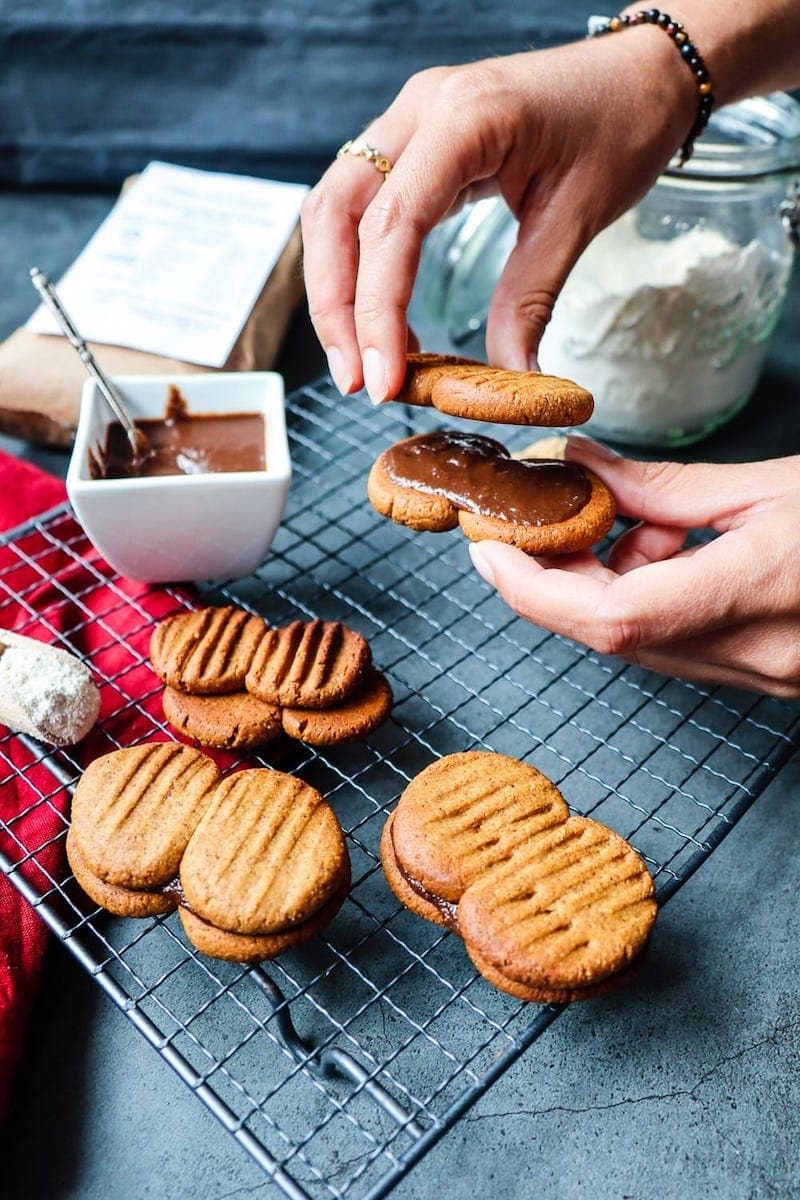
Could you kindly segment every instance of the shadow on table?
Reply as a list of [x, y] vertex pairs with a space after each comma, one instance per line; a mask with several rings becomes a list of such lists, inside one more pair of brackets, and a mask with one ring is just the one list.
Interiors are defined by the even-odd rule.
[[95, 1026], [97, 1006], [106, 1002], [92, 980], [58, 945], [50, 946], [17, 1072], [6, 1122], [0, 1133], [0, 1161], [2, 1165], [2, 1195], [40, 1200], [68, 1193], [73, 1182], [79, 1177], [85, 1136], [82, 1098], [90, 1086], [90, 1033]]

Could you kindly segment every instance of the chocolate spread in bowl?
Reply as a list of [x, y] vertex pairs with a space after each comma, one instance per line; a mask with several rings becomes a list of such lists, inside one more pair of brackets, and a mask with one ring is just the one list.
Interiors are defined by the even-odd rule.
[[444, 497], [457, 507], [480, 515], [502, 519], [521, 526], [540, 526], [560, 523], [575, 517], [591, 498], [591, 483], [581, 467], [558, 460], [515, 460], [501, 443], [485, 436], [448, 430], [410, 437], [385, 451], [386, 474], [397, 484]]
[[111, 479], [173, 475], [186, 475], [265, 470], [265, 430], [263, 414], [254, 412], [190, 414], [185, 399], [177, 387], [170, 386], [163, 418], [136, 420], [135, 425], [146, 437], [150, 448], [148, 454], [135, 459], [125, 431], [120, 423], [112, 421], [107, 428], [105, 444], [99, 454], [89, 452], [89, 477]]

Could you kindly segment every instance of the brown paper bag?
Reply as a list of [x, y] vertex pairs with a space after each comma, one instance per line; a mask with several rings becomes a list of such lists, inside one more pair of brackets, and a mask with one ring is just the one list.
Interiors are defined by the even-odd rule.
[[[87, 375], [77, 353], [64, 337], [35, 334], [19, 327], [0, 347], [0, 432], [40, 444], [63, 448], [71, 445], [76, 428], [82, 387]], [[303, 295], [300, 230], [296, 227], [263, 288], [222, 370], [235, 371], [262, 370], [272, 367], [293, 310]], [[214, 369], [123, 347], [88, 343], [103, 370], [109, 375], [205, 373]]]

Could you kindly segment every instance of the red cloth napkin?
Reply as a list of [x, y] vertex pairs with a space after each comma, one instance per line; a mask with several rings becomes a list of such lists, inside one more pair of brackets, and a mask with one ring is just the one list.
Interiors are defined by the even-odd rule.
[[[81, 765], [121, 743], [131, 744], [158, 733], [161, 686], [148, 665], [147, 648], [154, 621], [185, 606], [185, 596], [173, 589], [154, 589], [117, 579], [84, 538], [71, 516], [65, 516], [56, 531], [65, 548], [33, 528], [16, 547], [0, 546], [0, 625], [52, 643], [55, 631], [65, 634], [72, 649], [90, 659], [94, 670], [110, 678], [101, 688], [103, 728], [92, 731], [72, 754]], [[0, 727], [0, 816], [6, 822], [23, 812], [2, 844], [16, 862], [26, 851], [35, 855], [24, 868], [26, 877], [43, 889], [62, 877], [64, 817], [68, 806], [67, 793], [19, 740]], [[26, 1021], [41, 970], [47, 938], [46, 926], [0, 871], [0, 1122], [5, 1110]], [[60, 503], [66, 495], [62, 482], [29, 465], [0, 452], [0, 529], [7, 530]]]
[[[0, 1121], [5, 1111], [12, 1075], [21, 1044], [24, 1025], [42, 965], [47, 935], [46, 927], [7, 879], [0, 872]], [[58, 504], [65, 496], [64, 483], [27, 464], [0, 453], [0, 529], [5, 530], [20, 524], [29, 517]], [[0, 790], [0, 815], [6, 820], [22, 807], [14, 780], [3, 784]], [[46, 827], [35, 832], [40, 844], [56, 833], [58, 817], [45, 806], [39, 822]], [[0, 599], [0, 624], [11, 628], [15, 615]]]

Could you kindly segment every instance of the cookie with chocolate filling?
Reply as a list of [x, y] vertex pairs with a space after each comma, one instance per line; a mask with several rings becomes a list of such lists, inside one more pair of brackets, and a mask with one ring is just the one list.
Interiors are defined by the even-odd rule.
[[620, 985], [630, 977], [623, 974], [637, 962], [648, 941], [656, 913], [653, 881], [641, 857], [623, 838], [605, 826], [588, 818], [574, 816], [539, 838], [529, 850], [517, 853], [507, 867], [490, 873], [466, 890], [458, 906], [459, 931], [475, 965], [498, 987], [515, 995], [534, 989], [549, 1002], [580, 999]]
[[571, 815], [558, 789], [534, 768], [502, 755], [475, 751], [444, 757], [412, 780], [384, 827], [380, 855], [389, 886], [402, 903], [420, 916], [456, 931], [463, 939], [476, 968], [495, 986], [523, 1000], [558, 1003], [597, 996], [630, 980], [648, 941], [656, 913], [653, 882], [640, 856], [623, 838], [595, 821]]
[[506, 542], [530, 554], [543, 555], [570, 553], [587, 548], [604, 537], [613, 524], [616, 508], [613, 496], [600, 478], [580, 465], [553, 460], [516, 461], [500, 442], [482, 436], [450, 430], [442, 430], [405, 439], [381, 453], [370, 471], [367, 488], [370, 501], [379, 513], [415, 530], [439, 532], [459, 527], [471, 541], [490, 539]]
[[187, 936], [204, 954], [247, 963], [269, 958], [310, 938], [328, 924], [343, 902], [350, 887], [350, 858], [338, 820], [319, 792], [294, 776], [267, 769], [242, 771], [222, 779], [216, 765], [199, 751], [174, 743], [153, 743], [113, 752], [90, 765], [77, 786], [73, 804], [73, 821], [67, 837], [67, 854], [77, 882], [96, 903], [116, 914], [133, 917], [155, 916], [178, 908]]
[[217, 786], [214, 802], [188, 844], [180, 866], [180, 881], [186, 903], [180, 915], [188, 937], [204, 954], [239, 961], [260, 961], [309, 939], [333, 918], [349, 892], [350, 862], [342, 831], [334, 812], [316, 789], [289, 774], [261, 768], [237, 772]]
[[419, 353], [408, 355], [405, 384], [396, 399], [415, 405], [432, 406], [447, 415], [493, 423], [541, 426], [572, 426], [584, 423], [591, 417], [594, 405], [592, 394], [572, 381], [536, 372], [517, 372], [454, 356]]
[[222, 776], [214, 763], [198, 750], [172, 742], [144, 744], [111, 752], [93, 761], [83, 774], [75, 790], [72, 805], [72, 821], [67, 840], [67, 856], [77, 880], [95, 902], [120, 915], [145, 916], [177, 907], [177, 897], [163, 890], [176, 878], [185, 847], [210, 803]]

